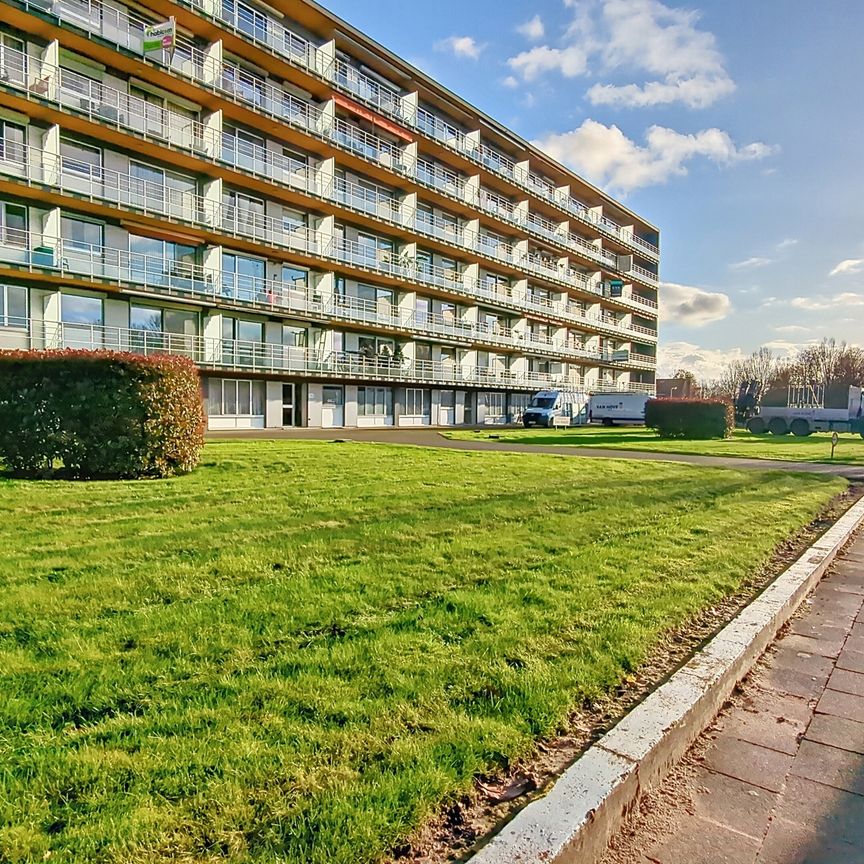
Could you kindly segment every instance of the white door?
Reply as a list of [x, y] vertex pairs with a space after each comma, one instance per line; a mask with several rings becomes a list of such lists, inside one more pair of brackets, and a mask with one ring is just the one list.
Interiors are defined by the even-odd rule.
[[341, 427], [344, 425], [344, 392], [342, 386], [323, 386], [322, 414], [322, 427], [326, 428]]
[[455, 425], [455, 391], [446, 390], [442, 390], [439, 395], [440, 399], [438, 425], [447, 426]]

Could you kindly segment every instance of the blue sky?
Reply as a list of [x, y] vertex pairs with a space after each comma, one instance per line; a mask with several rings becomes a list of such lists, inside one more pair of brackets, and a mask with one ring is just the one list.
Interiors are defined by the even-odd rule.
[[661, 373], [684, 365], [711, 379], [727, 360], [766, 345], [783, 355], [826, 336], [864, 345], [864, 116], [861, 83], [864, 79], [864, 2], [860, 0], [665, 0], [540, 0], [530, 3], [503, 0], [436, 0], [426, 3], [386, 0], [324, 0], [324, 5], [495, 118], [541, 146], [660, 227], [662, 240], [663, 318], [661, 325]]

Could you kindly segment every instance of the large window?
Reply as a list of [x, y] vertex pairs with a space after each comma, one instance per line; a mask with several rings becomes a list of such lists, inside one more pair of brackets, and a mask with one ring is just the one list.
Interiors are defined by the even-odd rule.
[[282, 271], [282, 281], [284, 286], [289, 289], [304, 289], [308, 286], [309, 274], [308, 270], [288, 264], [283, 264]]
[[405, 415], [417, 417], [430, 416], [431, 410], [431, 391], [422, 389], [414, 389], [410, 388], [406, 390], [405, 405]]
[[90, 349], [102, 347], [103, 302], [102, 298], [63, 293], [60, 298], [60, 319], [62, 323], [62, 347]]
[[103, 242], [103, 224], [66, 216], [61, 216], [61, 234], [64, 244], [64, 250], [72, 249], [84, 253], [101, 255]]
[[[0, 68], [4, 76], [5, 80], [18, 83], [24, 83], [27, 79], [27, 57], [24, 51], [24, 41], [2, 33], [0, 37]], [[41, 79], [37, 83], [41, 83]]]
[[130, 201], [133, 205], [170, 213], [189, 218], [196, 213], [194, 205], [197, 188], [195, 179], [163, 170], [157, 167], [135, 162], [130, 162]]
[[266, 298], [265, 278], [266, 270], [266, 260], [230, 253], [223, 253], [222, 260], [222, 283], [223, 293], [229, 296], [248, 301], [262, 300]]
[[61, 165], [64, 173], [75, 175], [94, 180], [102, 180], [102, 152], [100, 148], [94, 147], [64, 138], [60, 142]]
[[223, 193], [223, 204], [225, 209], [223, 221], [223, 226], [227, 228], [234, 228], [245, 233], [263, 230], [265, 223], [265, 204], [264, 200], [226, 189]]
[[14, 246], [27, 246], [27, 210], [24, 206], [7, 202], [0, 202], [0, 238], [4, 244]]
[[506, 394], [502, 393], [486, 393], [479, 396], [485, 401], [486, 413], [486, 417], [502, 417], [506, 412]]
[[25, 163], [25, 130], [23, 126], [5, 121], [0, 121], [0, 159], [20, 165]]
[[0, 326], [25, 328], [27, 324], [27, 287], [11, 285], [0, 285]]
[[358, 387], [358, 416], [365, 416], [384, 417], [392, 415], [392, 390], [388, 388], [370, 387]]
[[197, 249], [193, 246], [136, 235], [129, 235], [130, 267], [132, 278], [137, 281], [143, 281], [147, 284], [166, 284], [170, 282], [177, 287], [188, 287], [188, 281], [194, 277], [197, 260]]
[[207, 408], [209, 416], [263, 416], [265, 400], [264, 382], [229, 379], [209, 378], [207, 385]]

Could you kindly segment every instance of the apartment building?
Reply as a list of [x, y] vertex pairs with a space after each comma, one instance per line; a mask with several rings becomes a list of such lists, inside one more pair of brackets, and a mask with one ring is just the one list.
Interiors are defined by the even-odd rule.
[[[202, 369], [210, 429], [296, 426], [453, 425], [516, 421], [537, 389], [654, 391], [656, 361], [659, 236], [656, 228], [318, 5], [307, 0], [152, 0], [146, 5], [100, 0], [3, 0], [0, 24], [0, 348], [106, 348], [187, 355]], [[151, 26], [162, 24], [169, 35], [154, 47]]]

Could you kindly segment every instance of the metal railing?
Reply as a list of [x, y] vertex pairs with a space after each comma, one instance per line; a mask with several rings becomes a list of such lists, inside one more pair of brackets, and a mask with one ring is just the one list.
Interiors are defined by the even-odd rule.
[[[264, 45], [291, 62], [315, 72], [382, 111], [403, 119], [402, 101], [397, 89], [388, 87], [338, 58], [325, 69], [315, 46], [270, 17], [262, 14], [244, 18], [237, 10], [227, 13], [224, 7], [212, 16], [260, 46]], [[522, 181], [517, 178], [514, 161], [483, 143], [474, 145], [463, 132], [425, 109], [418, 107], [411, 125], [424, 133], [492, 170], [608, 233], [623, 243], [655, 257], [659, 256], [659, 249], [644, 239], [626, 232], [611, 219], [594, 216], [584, 205], [568, 196], [566, 202], [556, 188], [532, 172]], [[287, 93], [228, 61], [219, 62], [188, 38], [178, 34], [173, 52], [150, 53], [148, 59], [186, 75], [208, 86], [251, 103], [258, 109], [296, 124], [296, 119], [281, 107]], [[143, 56], [143, 29], [154, 21], [126, 10], [107, 6], [97, 0], [23, 0], [24, 6], [42, 13], [50, 10], [61, 19]], [[202, 7], [193, 0], [179, 0], [200, 12]], [[307, 119], [302, 125], [310, 129], [319, 128]]]
[[567, 383], [567, 376], [533, 372], [516, 372], [493, 367], [466, 365], [444, 361], [415, 360], [384, 355], [368, 356], [359, 352], [333, 352], [269, 342], [216, 338], [157, 329], [109, 326], [95, 323], [54, 322], [29, 318], [23, 328], [0, 328], [0, 347], [22, 347], [19, 332], [26, 331], [26, 347], [36, 350], [55, 349], [110, 349], [146, 355], [178, 355], [188, 357], [203, 369], [222, 369], [243, 372], [254, 372], [406, 382], [420, 381], [477, 387], [488, 386], [524, 389]]

